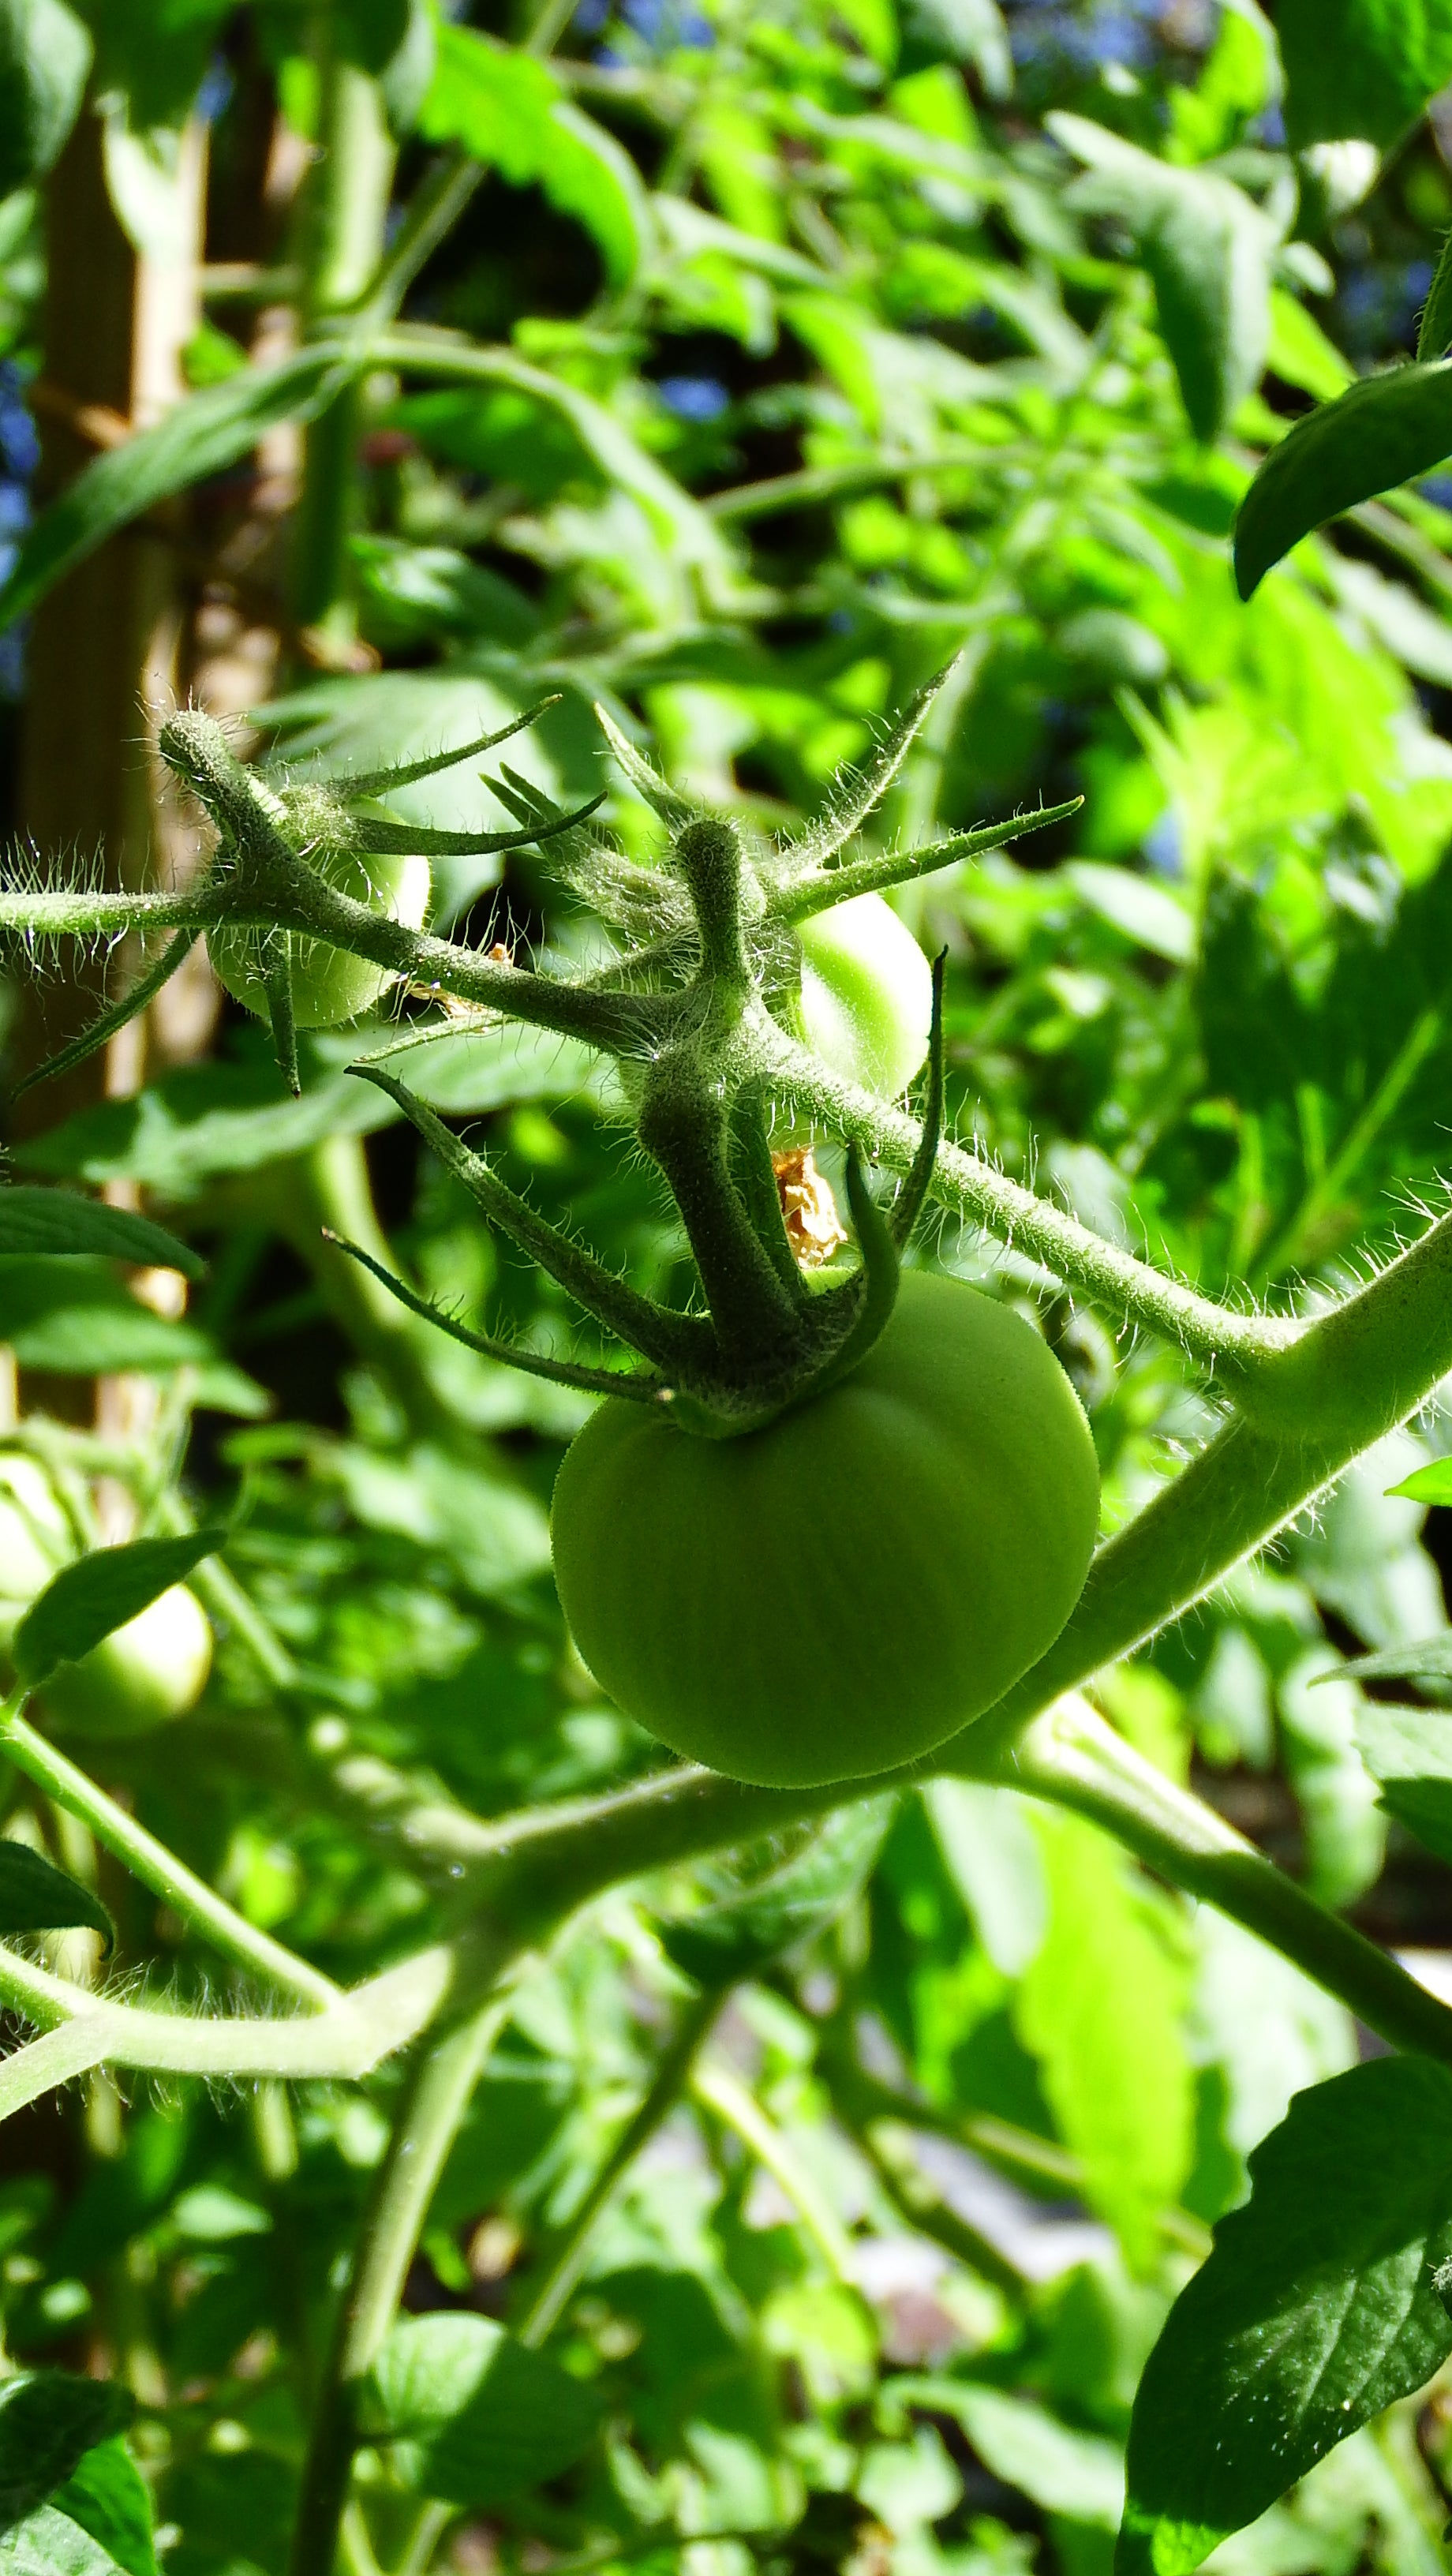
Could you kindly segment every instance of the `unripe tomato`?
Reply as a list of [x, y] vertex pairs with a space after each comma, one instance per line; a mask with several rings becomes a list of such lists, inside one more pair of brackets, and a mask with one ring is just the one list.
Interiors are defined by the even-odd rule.
[[[59, 1667], [38, 1694], [45, 1719], [62, 1731], [95, 1738], [137, 1735], [185, 1714], [199, 1698], [210, 1669], [213, 1638], [205, 1615], [190, 1590], [176, 1585], [77, 1662]], [[28, 1606], [77, 1551], [76, 1532], [43, 1464], [21, 1453], [0, 1453], [0, 1661], [8, 1660], [9, 1643]]]
[[801, 1017], [807, 1042], [833, 1073], [890, 1099], [903, 1090], [927, 1060], [932, 1011], [932, 974], [928, 959], [905, 925], [880, 896], [866, 893], [799, 924], [797, 934], [802, 948]]
[[678, 1430], [664, 1411], [607, 1397], [566, 1452], [555, 1487], [552, 1530], [558, 1592], [581, 1656], [621, 1708], [677, 1752], [751, 1784], [797, 1787], [872, 1775], [923, 1756], [988, 1707], [1052, 1644], [1082, 1589], [1097, 1526], [1098, 1470], [1087, 1422], [1067, 1376], [1032, 1325], [982, 1294], [941, 1275], [906, 1273], [891, 1321], [869, 1357], [841, 1384], [756, 1432], [718, 1442]]
[[[292, 983], [295, 1021], [299, 1028], [328, 1028], [356, 1018], [373, 1006], [391, 979], [389, 970], [317, 939], [294, 937], [292, 944]], [[422, 928], [430, 900], [429, 861], [418, 855], [364, 855], [319, 844], [306, 853], [306, 863], [334, 889], [414, 929]], [[211, 964], [224, 988], [248, 1009], [265, 1017], [267, 1001], [259, 944], [268, 934], [254, 929], [226, 928], [207, 934]]]
[[183, 1586], [174, 1586], [76, 1663], [62, 1664], [44, 1685], [41, 1696], [47, 1720], [60, 1732], [95, 1739], [117, 1739], [144, 1734], [187, 1713], [201, 1696], [212, 1663], [211, 1627], [193, 1594]]

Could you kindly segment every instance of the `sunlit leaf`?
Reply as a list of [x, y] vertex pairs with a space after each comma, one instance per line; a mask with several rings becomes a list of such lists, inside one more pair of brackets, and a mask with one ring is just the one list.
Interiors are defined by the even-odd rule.
[[227, 1532], [211, 1527], [182, 1536], [145, 1539], [95, 1551], [60, 1570], [27, 1611], [16, 1630], [11, 1653], [18, 1678], [27, 1688], [38, 1685], [63, 1662], [77, 1661], [178, 1583], [203, 1559], [225, 1544]]
[[1452, 359], [1410, 364], [1359, 382], [1297, 423], [1264, 462], [1240, 506], [1235, 529], [1235, 568], [1241, 597], [1249, 600], [1265, 573], [1308, 533], [1367, 499], [1429, 471], [1452, 450]]
[[1452, 2073], [1427, 2061], [1387, 2057], [1359, 2066], [1295, 2099], [1287, 2119], [1251, 2156], [1252, 2200], [1220, 2222], [1211, 2258], [1181, 2294], [1146, 2367], [1134, 2408], [1128, 2452], [1128, 2502], [1116, 2560], [1122, 2576], [1186, 2576], [1227, 2535], [1244, 2527], [1358, 2426], [1429, 2379], [1452, 2349], [1452, 2325], [1431, 2278], [1452, 2248]]

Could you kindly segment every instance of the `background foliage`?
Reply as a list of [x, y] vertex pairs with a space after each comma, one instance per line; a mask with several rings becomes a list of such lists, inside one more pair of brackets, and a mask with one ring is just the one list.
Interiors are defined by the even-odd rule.
[[[169, 547], [185, 684], [206, 690], [209, 618], [273, 636], [276, 691], [251, 719], [274, 760], [348, 771], [460, 742], [557, 692], [518, 765], [568, 804], [598, 791], [628, 848], [652, 848], [653, 819], [600, 759], [596, 697], [688, 793], [790, 835], [915, 688], [956, 653], [956, 674], [874, 830], [905, 842], [1080, 794], [1073, 822], [897, 898], [927, 948], [948, 947], [951, 1114], [1001, 1165], [1219, 1297], [1273, 1301], [1366, 1271], [1443, 1164], [1452, 1038], [1452, 487], [1436, 478], [1358, 506], [1238, 604], [1227, 571], [1229, 523], [1261, 452], [1364, 369], [1409, 351], [1452, 200], [1437, 109], [1452, 36], [1429, 10], [1423, 60], [1367, 6], [1329, 43], [1318, 10], [939, 0], [645, 0], [431, 18], [396, 1], [10, 1], [0, 13], [0, 314], [9, 610], [52, 616], [101, 544]], [[1092, 1826], [964, 1781], [939, 1781], [838, 1826], [801, 1901], [702, 1915], [793, 1856], [778, 1849], [609, 1896], [523, 1976], [434, 2203], [374, 2394], [344, 2561], [352, 2572], [511, 2567], [1098, 2573], [1119, 2523], [1128, 2414], [1145, 2354], [1293, 2093], [1356, 2062], [1348, 2013], [1226, 1919], [1170, 1896]], [[657, 1749], [599, 1697], [563, 1638], [548, 1569], [547, 1496], [580, 1403], [418, 1332], [320, 1243], [323, 1220], [378, 1238], [430, 1296], [563, 1348], [560, 1294], [485, 1236], [458, 1188], [343, 1065], [391, 1032], [312, 1039], [291, 1101], [257, 1027], [229, 1011], [201, 1054], [154, 1027], [148, 1063], [24, 1110], [14, 1172], [143, 1199], [206, 1258], [183, 1312], [106, 1257], [0, 1257], [0, 1330], [20, 1373], [4, 1455], [46, 1460], [92, 1527], [161, 1530], [173, 1486], [228, 1532], [213, 1681], [177, 1728], [104, 1750], [100, 1776], [248, 1919], [346, 1983], [421, 1945], [446, 1921], [449, 1890], [389, 1828], [404, 1785], [491, 1817], [644, 1776]], [[0, 2128], [5, 2348], [50, 2412], [118, 2393], [0, 2513], [13, 2565], [241, 2576], [282, 2570], [310, 2388], [398, 2078], [387, 2065], [362, 2085], [119, 2091], [102, 2076]], [[1452, 1446], [1436, 1411], [1362, 1460], [1321, 1511], [1099, 1690], [1122, 1734], [1388, 1944], [1447, 1948], [1452, 1802], [1435, 1699], [1337, 1669], [1444, 1627], [1433, 1480], [1391, 1493]], [[55, 517], [30, 518], [36, 418], [74, 434], [42, 349], [48, 169], [97, 134], [111, 205], [144, 264], [175, 258], [176, 169], [208, 125], [210, 300], [182, 352], [194, 399], [112, 467]], [[684, 1250], [582, 1054], [509, 1030], [441, 1041], [409, 1060], [415, 1087], [486, 1136], [503, 1174], [653, 1290], [679, 1281]], [[1437, 2565], [1450, 2425], [1436, 2392], [1360, 2431], [1215, 2559], [1230, 2576]], [[1109, 1329], [1015, 1250], [945, 1226], [931, 1257], [1037, 1314], [1090, 1406], [1112, 1528], [1143, 1501], [1213, 1418], [1176, 1351]], [[95, 1886], [116, 1924], [116, 1962], [195, 2000], [227, 1973], [59, 1810], [8, 1775], [6, 1836]], [[436, 916], [544, 958], [587, 955], [596, 931], [535, 857], [441, 869]], [[372, 143], [333, 128], [288, 217], [256, 174], [316, 131], [335, 50]], [[403, 791], [410, 815], [443, 828], [499, 818], [468, 767]], [[32, 1070], [75, 1000], [57, 971], [39, 1035], [14, 992], [13, 1069]], [[471, 181], [433, 247], [409, 221], [442, 171]], [[571, 2232], [621, 2137], [640, 2148], [588, 2236]], [[9, 728], [23, 825], [26, 677], [12, 624]], [[361, 313], [378, 344], [360, 388], [330, 373]], [[397, 318], [358, 301], [392, 244]], [[101, 1976], [99, 1930], [43, 1938]], [[562, 2247], [579, 2276], [541, 2311]]]

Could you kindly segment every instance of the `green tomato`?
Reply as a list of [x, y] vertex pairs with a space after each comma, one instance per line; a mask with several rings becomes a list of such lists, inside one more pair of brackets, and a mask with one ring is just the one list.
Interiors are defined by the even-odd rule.
[[59, 1732], [94, 1739], [118, 1739], [145, 1734], [188, 1713], [200, 1698], [211, 1666], [212, 1638], [207, 1618], [189, 1589], [175, 1585], [77, 1662], [60, 1666], [40, 1693], [48, 1722]]
[[806, 1041], [835, 1074], [887, 1098], [897, 1097], [921, 1068], [928, 1053], [932, 1008], [932, 975], [928, 959], [905, 925], [878, 894], [855, 897], [797, 926], [802, 951], [801, 1014]]
[[[200, 1696], [210, 1669], [213, 1638], [205, 1614], [189, 1590], [175, 1586], [77, 1662], [59, 1667], [39, 1695], [47, 1722], [64, 1732], [98, 1738], [138, 1735], [187, 1713]], [[77, 1537], [64, 1504], [41, 1463], [20, 1453], [0, 1453], [0, 1657], [7, 1657], [11, 1639], [26, 1609], [77, 1551]]]
[[[292, 942], [292, 982], [295, 1022], [299, 1028], [325, 1028], [351, 1021], [372, 1007], [392, 979], [389, 970], [316, 939], [297, 937]], [[428, 860], [418, 855], [365, 855], [319, 846], [307, 852], [307, 862], [332, 888], [415, 930], [423, 927], [431, 892]], [[266, 1017], [267, 1003], [261, 944], [269, 933], [231, 927], [207, 935], [212, 966], [224, 988], [248, 1009]]]
[[908, 1272], [883, 1337], [847, 1381], [753, 1433], [720, 1441], [689, 1435], [656, 1409], [609, 1397], [584, 1425], [564, 1458], [554, 1492], [552, 1535], [558, 1593], [581, 1656], [619, 1707], [680, 1754], [751, 1784], [800, 1787], [875, 1774], [923, 1756], [988, 1707], [1053, 1643], [1083, 1587], [1097, 1524], [1099, 1481], [1090, 1429], [1067, 1376], [1032, 1325], [986, 1296], [944, 1276]]

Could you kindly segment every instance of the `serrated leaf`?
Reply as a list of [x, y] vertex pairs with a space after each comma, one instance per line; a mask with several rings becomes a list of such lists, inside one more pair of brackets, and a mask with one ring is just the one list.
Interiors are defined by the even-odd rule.
[[30, 184], [50, 170], [71, 130], [83, 96], [93, 48], [87, 30], [64, 0], [0, 0], [0, 198]]
[[198, 1255], [165, 1229], [132, 1212], [61, 1191], [28, 1186], [0, 1188], [0, 1257], [102, 1255], [130, 1263], [174, 1268], [192, 1279], [203, 1277], [206, 1267]]
[[111, 1917], [93, 1894], [27, 1845], [0, 1838], [0, 1934], [82, 1926], [100, 1932], [108, 1948], [115, 1938]]
[[32, 609], [65, 573], [87, 558], [109, 537], [162, 500], [237, 461], [268, 430], [284, 422], [311, 419], [348, 377], [349, 369], [336, 352], [311, 348], [273, 368], [244, 370], [173, 407], [159, 422], [95, 458], [37, 518], [22, 541], [10, 577], [0, 591], [0, 629]]
[[14, 1633], [12, 1657], [17, 1677], [26, 1687], [37, 1687], [63, 1661], [77, 1661], [187, 1576], [200, 1561], [226, 1544], [227, 1531], [210, 1527], [183, 1536], [145, 1539], [93, 1552], [61, 1570], [30, 1607]]
[[1209, 2261], [1180, 2295], [1146, 2366], [1134, 2408], [1128, 2450], [1128, 2500], [1115, 2563], [1122, 2576], [1186, 2576], [1223, 2538], [1249, 2524], [1326, 2454], [1385, 2406], [1424, 2385], [1452, 2349], [1452, 2326], [1431, 2278], [1452, 2247], [1452, 2073], [1425, 2060], [1389, 2058], [1369, 2062], [1295, 2097], [1286, 2121], [1250, 2155], [1251, 2201], [1220, 2222]]
[[1287, 137], [1293, 148], [1356, 137], [1387, 147], [1397, 141], [1428, 101], [1452, 76], [1452, 7], [1447, 0], [1281, 0], [1275, 22], [1287, 83], [1284, 108]]
[[52, 2499], [52, 2509], [77, 2524], [126, 2576], [158, 2576], [150, 2499], [147, 2487], [123, 2440], [116, 2438], [90, 2448]]
[[738, 1894], [700, 1907], [684, 1919], [657, 1921], [655, 1928], [663, 1948], [674, 1963], [703, 1987], [725, 1987], [756, 1975], [768, 1961], [812, 1937], [836, 1917], [866, 1879], [885, 1837], [896, 1803], [891, 1797], [869, 1800], [843, 1810], [814, 1831], [804, 1849]]
[[599, 2425], [599, 2403], [583, 2384], [482, 2317], [453, 2313], [405, 2319], [393, 2329], [371, 2376], [363, 2403], [362, 2428], [369, 2439], [386, 2445], [397, 2475], [417, 2491], [482, 2511], [529, 2491], [567, 2467], [585, 2450]]
[[67, 2479], [90, 2448], [120, 2432], [130, 2421], [135, 2407], [129, 2393], [114, 2383], [93, 2380], [58, 2371], [21, 2372], [0, 2382], [0, 2531], [10, 2532]]
[[1235, 570], [1240, 596], [1248, 601], [1266, 572], [1310, 532], [1363, 501], [1425, 473], [1452, 452], [1452, 358], [1429, 364], [1413, 363], [1364, 380], [1298, 422], [1263, 463], [1240, 505], [1235, 524]]

